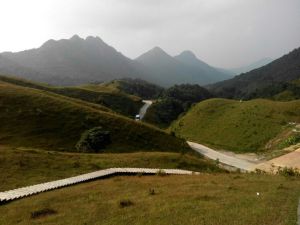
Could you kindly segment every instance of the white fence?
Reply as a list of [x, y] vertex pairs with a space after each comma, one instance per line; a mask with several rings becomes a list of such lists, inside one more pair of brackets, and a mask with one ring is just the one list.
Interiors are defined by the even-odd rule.
[[103, 178], [111, 175], [126, 174], [154, 174], [161, 173], [179, 175], [188, 175], [199, 174], [198, 172], [194, 172], [185, 170], [173, 169], [158, 169], [136, 168], [112, 168], [85, 174], [77, 176], [55, 181], [34, 185], [25, 187], [3, 192], [0, 192], [0, 203], [4, 203], [36, 194], [43, 192], [68, 186], [92, 180], [99, 178]]

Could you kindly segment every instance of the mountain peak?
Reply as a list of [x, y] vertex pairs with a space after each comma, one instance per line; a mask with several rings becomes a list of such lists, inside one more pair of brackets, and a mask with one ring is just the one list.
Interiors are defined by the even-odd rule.
[[190, 50], [186, 50], [182, 52], [179, 56], [187, 57], [192, 58], [197, 58], [195, 54], [191, 51]]
[[95, 41], [99, 41], [103, 42], [103, 41], [100, 37], [96, 36], [88, 36], [86, 39], [86, 41], [90, 41], [88, 40]]
[[151, 50], [156, 51], [163, 51], [162, 48], [158, 47], [160, 46], [156, 46]]
[[138, 57], [136, 60], [140, 61], [149, 60], [147, 59], [154, 60], [163, 60], [161, 59], [173, 60], [173, 58], [167, 53], [162, 49], [161, 48], [156, 46], [147, 52]]
[[78, 35], [76, 34], [74, 35], [69, 39], [72, 40], [76, 41], [80, 40], [84, 40]]
[[163, 49], [157, 46], [155, 47], [148, 52], [151, 52], [157, 54], [167, 54]]

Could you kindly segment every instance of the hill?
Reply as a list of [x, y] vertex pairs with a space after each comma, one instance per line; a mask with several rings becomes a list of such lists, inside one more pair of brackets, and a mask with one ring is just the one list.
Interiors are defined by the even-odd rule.
[[297, 133], [293, 133], [294, 125], [288, 125], [292, 122], [300, 123], [300, 100], [287, 102], [280, 102], [258, 99], [244, 102], [224, 99], [212, 99], [201, 102], [193, 107], [181, 118], [173, 124], [170, 129], [178, 135], [192, 141], [209, 145], [219, 149], [223, 149], [238, 152], [259, 152], [281, 148], [283, 144], [288, 144], [289, 137], [294, 137], [298, 139]]
[[178, 56], [172, 57], [159, 47], [156, 47], [143, 54], [136, 59], [136, 61], [144, 65], [147, 71], [151, 73], [151, 81], [157, 83], [161, 84], [163, 86], [168, 87], [177, 84], [191, 83], [192, 84], [199, 84], [203, 85], [226, 79], [229, 76], [211, 67], [205, 63], [196, 58], [194, 54], [189, 51], [184, 52]]
[[83, 85], [83, 87], [93, 90], [97, 90], [95, 91], [106, 89], [115, 92], [122, 92], [131, 95], [137, 96], [143, 99], [154, 99], [158, 97], [163, 92], [164, 88], [154, 84], [140, 79], [135, 79], [126, 78], [122, 79], [114, 80], [113, 81], [96, 84]]
[[95, 81], [105, 81], [127, 77], [140, 77], [141, 75], [137, 63], [118, 52], [112, 47], [108, 45], [98, 37], [89, 37], [83, 39], [76, 35], [69, 39], [56, 40], [50, 40], [43, 44], [40, 48], [14, 53], [8, 52], [0, 54], [0, 73], [5, 74], [13, 74], [23, 78], [55, 85], [77, 85], [85, 83], [89, 83]]
[[138, 113], [141, 106], [142, 106], [142, 102], [141, 98], [135, 96], [129, 95], [123, 92], [118, 89], [113, 89], [102, 87], [97, 87], [97, 90], [80, 87], [56, 87], [43, 84], [39, 83], [31, 82], [26, 80], [13, 77], [9, 76], [4, 76], [0, 75], [0, 80], [9, 83], [19, 85], [19, 86], [32, 88], [45, 91], [51, 92], [62, 95], [96, 104], [101, 106], [109, 108], [114, 111], [132, 118]]
[[185, 169], [202, 172], [223, 172], [215, 163], [207, 161], [199, 156], [192, 153], [184, 154], [172, 152], [144, 152], [122, 153], [113, 153], [91, 154], [81, 153], [59, 152], [42, 150], [29, 148], [13, 148], [6, 146], [0, 146], [0, 174], [0, 191], [4, 191], [22, 187], [51, 181], [70, 177], [103, 169], [115, 167], [156, 168], [164, 168]]
[[173, 151], [182, 151], [186, 149], [186, 145], [183, 141], [171, 136], [164, 132], [153, 127], [142, 124], [116, 114], [107, 110], [103, 110], [97, 105], [66, 97], [49, 92], [15, 85], [4, 82], [0, 82], [0, 119], [1, 123], [0, 130], [0, 138], [1, 144], [56, 150], [70, 151], [74, 151], [74, 147], [83, 132], [93, 127], [101, 126], [106, 130], [110, 132], [112, 143], [107, 147], [106, 151], [125, 151], [127, 152], [140, 150]]
[[236, 75], [237, 75], [251, 71], [255, 69], [257, 69], [266, 65], [270, 63], [275, 60], [269, 58], [263, 58], [259, 60], [248, 65], [247, 65], [240, 67], [228, 69], [227, 70], [231, 72]]
[[[275, 89], [272, 87], [276, 86], [299, 79], [300, 77], [300, 48], [298, 48], [278, 59], [265, 66], [262, 67], [235, 77], [229, 80], [223, 81], [209, 86], [209, 89], [219, 97], [227, 98], [246, 99], [256, 98], [273, 95], [275, 94], [268, 91]], [[280, 89], [278, 93], [284, 91]]]

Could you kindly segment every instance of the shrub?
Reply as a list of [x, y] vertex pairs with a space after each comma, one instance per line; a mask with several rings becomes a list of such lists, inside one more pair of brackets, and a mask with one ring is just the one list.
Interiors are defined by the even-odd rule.
[[292, 145], [294, 145], [300, 142], [300, 135], [297, 134], [297, 135], [292, 136], [283, 141], [280, 145], [280, 148], [283, 148], [288, 147]]
[[127, 200], [122, 200], [119, 202], [119, 206], [122, 208], [131, 206], [132, 204], [133, 206], [133, 202], [131, 200], [125, 199]]
[[149, 195], [155, 195], [156, 194], [154, 189], [150, 188], [149, 191]]
[[103, 130], [103, 128], [101, 127], [96, 127], [86, 131], [82, 134], [80, 139], [76, 145], [76, 149], [79, 151], [84, 152], [97, 152], [102, 149], [106, 147], [107, 145], [111, 143], [110, 134], [110, 132], [108, 131]]
[[168, 174], [163, 170], [161, 169], [157, 171], [156, 175], [159, 176], [165, 176]]
[[300, 177], [300, 173], [299, 169], [295, 168], [287, 167], [279, 167], [277, 173], [278, 174], [282, 175], [286, 177]]
[[57, 211], [54, 210], [49, 208], [44, 208], [46, 209], [39, 210], [32, 212], [31, 213], [31, 218], [34, 219], [40, 218], [46, 216], [50, 215], [57, 214]]

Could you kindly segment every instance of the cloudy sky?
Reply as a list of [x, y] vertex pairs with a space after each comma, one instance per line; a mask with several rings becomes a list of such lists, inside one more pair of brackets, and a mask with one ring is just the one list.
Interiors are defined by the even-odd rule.
[[192, 50], [199, 58], [215, 66], [230, 68], [248, 64], [265, 57], [276, 58], [300, 46], [300, 0], [166, 0], [25, 0], [0, 0], [0, 51], [18, 51], [26, 49], [39, 47], [42, 43], [49, 39], [70, 38], [74, 33], [84, 37], [91, 35], [98, 36], [130, 58], [134, 58], [155, 46], [159, 46], [170, 54], [175, 55], [186, 49]]

